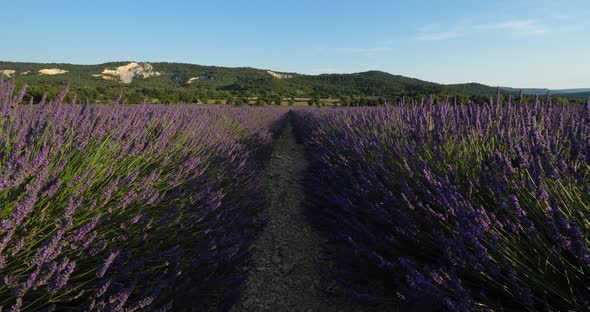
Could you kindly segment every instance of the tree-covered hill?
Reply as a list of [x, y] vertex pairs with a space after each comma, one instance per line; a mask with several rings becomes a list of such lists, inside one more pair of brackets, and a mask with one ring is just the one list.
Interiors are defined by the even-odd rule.
[[[292, 73], [281, 73], [268, 70], [243, 67], [233, 68], [190, 64], [158, 62], [150, 63], [114, 62], [95, 65], [53, 64], [9, 62], [0, 62], [0, 72], [5, 71], [4, 79], [14, 79], [20, 84], [27, 83], [29, 87], [27, 96], [39, 100], [45, 93], [50, 97], [56, 96], [63, 88], [67, 87], [82, 100], [94, 103], [101, 102], [110, 102], [121, 94], [127, 103], [154, 102], [158, 103], [203, 102], [213, 99], [224, 99], [246, 97], [279, 98], [344, 98], [418, 96], [424, 95], [458, 96], [465, 100], [483, 100], [496, 93], [496, 88], [476, 83], [445, 85], [387, 73], [379, 71], [371, 71], [349, 74], [333, 74], [307, 75]], [[68, 72], [53, 75], [45, 74], [49, 70], [57, 69]], [[124, 74], [129, 81], [125, 82]]]

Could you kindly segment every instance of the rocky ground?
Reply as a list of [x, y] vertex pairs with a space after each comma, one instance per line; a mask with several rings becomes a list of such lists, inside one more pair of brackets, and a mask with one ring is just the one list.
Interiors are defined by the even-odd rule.
[[306, 167], [304, 149], [301, 144], [296, 144], [290, 123], [275, 144], [271, 161], [268, 166], [263, 181], [270, 205], [265, 215], [269, 217], [269, 221], [255, 245], [254, 268], [250, 273], [249, 280], [240, 298], [230, 311], [367, 311], [348, 301], [338, 286], [322, 279], [317, 271], [318, 265], [328, 265], [319, 260], [321, 255], [320, 238], [312, 229], [303, 212], [302, 204], [304, 195], [300, 179]]

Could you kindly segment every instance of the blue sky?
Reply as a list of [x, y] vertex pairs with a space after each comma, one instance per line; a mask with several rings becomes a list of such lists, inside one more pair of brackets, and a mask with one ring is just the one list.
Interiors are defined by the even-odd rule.
[[118, 60], [185, 62], [198, 64], [226, 66], [248, 66], [273, 70], [314, 74], [339, 72], [356, 72], [375, 69], [441, 83], [478, 82], [496, 86], [565, 88], [590, 87], [590, 0], [555, 1], [511, 0], [441, 0], [385, 1], [309, 0], [159, 1], [103, 0], [99, 1], [31, 0], [14, 1], [0, 0], [0, 60], [92, 64]]

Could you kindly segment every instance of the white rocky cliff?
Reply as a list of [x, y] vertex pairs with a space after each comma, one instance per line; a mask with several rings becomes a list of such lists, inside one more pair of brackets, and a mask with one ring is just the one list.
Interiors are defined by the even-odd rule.
[[141, 62], [131, 62], [129, 64], [117, 67], [116, 69], [106, 69], [100, 74], [96, 74], [92, 76], [98, 77], [104, 80], [110, 80], [119, 81], [125, 83], [130, 83], [135, 79], [152, 77], [159, 76], [163, 73], [154, 71], [152, 64]]
[[67, 73], [69, 71], [57, 68], [52, 68], [50, 69], [42, 69], [38, 71], [39, 74], [44, 75], [58, 75]]

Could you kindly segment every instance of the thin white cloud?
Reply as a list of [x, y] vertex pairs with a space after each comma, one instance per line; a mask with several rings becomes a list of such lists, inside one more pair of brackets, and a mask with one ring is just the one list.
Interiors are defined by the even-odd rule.
[[340, 50], [344, 52], [357, 53], [373, 53], [387, 51], [391, 50], [391, 48], [389, 47], [371, 47], [367, 48], [340, 48]]
[[563, 12], [551, 12], [550, 15], [553, 18], [557, 20], [567, 20], [572, 18], [571, 15], [568, 14]]
[[451, 32], [428, 33], [424, 33], [420, 34], [413, 38], [414, 40], [421, 41], [439, 41], [453, 39], [462, 36], [462, 34], [458, 32], [451, 31]]
[[546, 34], [547, 30], [539, 24], [537, 20], [530, 19], [526, 20], [516, 20], [504, 21], [488, 24], [477, 25], [473, 26], [473, 29], [480, 30], [506, 30], [516, 34], [535, 35], [541, 35]]
[[[460, 37], [468, 36], [483, 32], [499, 31], [503, 31], [518, 35], [537, 36], [548, 34], [549, 30], [537, 20], [533, 19], [523, 19], [521, 20], [514, 20], [500, 21], [493, 23], [486, 24], [456, 25], [452, 30], [446, 31], [435, 31], [436, 29], [431, 25], [427, 25], [417, 28], [418, 33], [411, 39], [417, 41], [440, 41], [454, 39]], [[552, 29], [551, 32], [557, 31], [556, 29]]]

